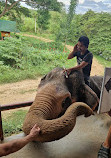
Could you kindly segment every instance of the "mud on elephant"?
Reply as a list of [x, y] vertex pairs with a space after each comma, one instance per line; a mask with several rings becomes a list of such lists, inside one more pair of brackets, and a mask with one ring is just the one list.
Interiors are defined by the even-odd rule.
[[63, 137], [69, 133], [70, 132], [71, 132], [75, 125], [76, 121], [76, 116], [84, 114], [86, 118], [92, 114], [93, 114], [93, 110], [94, 110], [98, 103], [98, 98], [96, 94], [86, 85], [85, 85], [81, 71], [75, 71], [68, 76], [70, 77], [66, 78], [65, 76], [62, 68], [56, 68], [42, 78], [40, 84], [39, 84], [37, 93], [35, 99], [28, 112], [25, 119], [23, 126], [23, 130], [25, 134], [28, 134], [33, 126], [36, 124], [40, 127], [41, 131], [39, 136], [34, 140], [36, 141], [45, 142], [57, 140]]

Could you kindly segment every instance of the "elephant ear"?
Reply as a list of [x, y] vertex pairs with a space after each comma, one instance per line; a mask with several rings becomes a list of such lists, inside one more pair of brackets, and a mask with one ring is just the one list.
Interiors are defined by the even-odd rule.
[[54, 87], [56, 88], [56, 96], [59, 102], [60, 100], [60, 102], [66, 100], [66, 98], [70, 98], [71, 100], [71, 94], [67, 89], [65, 86], [63, 89], [63, 87], [59, 85], [59, 86]]
[[101, 88], [102, 88], [103, 76], [91, 76], [90, 79], [90, 86], [93, 91], [97, 94], [98, 98], [100, 98]]
[[85, 83], [84, 86], [80, 89], [79, 93], [81, 94], [79, 100], [86, 103], [92, 110], [96, 110], [94, 109], [98, 106], [99, 102], [99, 99], [95, 92], [87, 85]]

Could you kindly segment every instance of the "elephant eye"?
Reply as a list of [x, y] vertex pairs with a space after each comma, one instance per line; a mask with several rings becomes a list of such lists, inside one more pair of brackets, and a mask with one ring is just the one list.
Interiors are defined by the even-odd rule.
[[68, 96], [62, 103], [62, 107], [66, 109], [71, 105], [71, 100]]

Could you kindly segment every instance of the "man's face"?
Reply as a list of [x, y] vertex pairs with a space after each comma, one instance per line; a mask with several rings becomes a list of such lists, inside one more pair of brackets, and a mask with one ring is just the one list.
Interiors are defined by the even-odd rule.
[[83, 52], [85, 52], [87, 50], [87, 46], [86, 48], [83, 43], [78, 41], [77, 46], [78, 51]]

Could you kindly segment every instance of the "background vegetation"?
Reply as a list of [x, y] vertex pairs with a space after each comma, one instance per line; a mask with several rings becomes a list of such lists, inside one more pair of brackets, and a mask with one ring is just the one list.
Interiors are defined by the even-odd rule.
[[46, 43], [42, 41], [32, 38], [19, 36], [17, 34], [17, 38], [5, 38], [5, 40], [3, 41], [1, 41], [0, 48], [1, 53], [0, 54], [0, 60], [1, 58], [0, 65], [0, 77], [1, 75], [0, 81], [1, 83], [8, 82], [12, 82], [25, 79], [28, 78], [35, 78], [38, 76], [43, 75], [47, 73], [52, 69], [55, 67], [61, 67], [65, 66], [67, 60], [67, 56], [69, 53], [69, 52], [66, 48], [64, 53], [64, 45], [60, 42], [48, 42]]
[[[60, 12], [50, 11], [50, 18], [49, 23], [44, 25], [47, 25], [47, 29], [42, 28], [42, 29], [37, 26], [37, 32], [35, 32], [35, 20], [34, 18], [36, 11], [32, 10], [26, 9], [25, 14], [20, 13], [20, 19], [16, 14], [15, 19], [17, 23], [21, 32], [26, 31], [25, 33], [32, 34], [39, 36], [44, 36], [42, 37], [53, 39], [54, 42], [46, 43], [42, 41], [32, 38], [24, 37], [20, 35], [16, 35], [12, 34], [12, 38], [5, 38], [5, 40], [0, 42], [0, 83], [7, 82], [12, 82], [28, 78], [34, 78], [38, 76], [38, 75], [42, 75], [46, 73], [56, 66], [61, 66], [70, 67], [72, 63], [65, 64], [67, 57], [68, 51], [63, 53], [64, 48], [64, 44], [61, 42], [68, 44], [74, 45], [78, 39], [81, 35], [85, 35], [89, 37], [90, 41], [89, 50], [98, 57], [103, 57], [106, 61], [103, 63], [107, 63], [107, 61], [111, 61], [111, 44], [110, 46], [111, 40], [111, 17], [110, 19], [111, 14], [107, 13], [96, 13], [90, 10], [86, 13], [82, 15], [78, 15], [74, 14], [74, 16], [70, 23], [70, 31], [67, 27], [67, 15], [64, 10]], [[3, 16], [2, 19], [13, 20], [10, 12], [9, 16]], [[15, 8], [11, 12], [15, 13]], [[23, 21], [23, 26], [22, 24]]]

